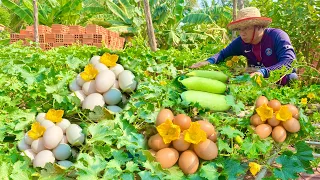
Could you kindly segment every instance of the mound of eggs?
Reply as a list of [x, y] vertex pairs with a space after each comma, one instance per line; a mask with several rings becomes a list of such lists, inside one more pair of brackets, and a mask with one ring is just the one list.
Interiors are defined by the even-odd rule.
[[108, 67], [100, 61], [101, 57], [99, 56], [94, 56], [90, 59], [89, 66], [94, 68], [98, 72], [94, 78], [88, 81], [84, 80], [79, 73], [74, 80], [70, 81], [69, 88], [72, 92], [70, 95], [78, 98], [81, 103], [82, 109], [86, 109], [93, 110], [95, 106], [107, 107], [111, 112], [116, 113], [121, 112], [122, 110], [121, 106], [125, 104], [127, 100], [125, 95], [132, 92], [137, 88], [137, 82], [133, 73], [129, 70], [125, 70], [121, 64], [117, 64], [112, 67]]
[[[33, 164], [33, 167], [40, 167], [44, 168], [46, 163], [53, 163], [55, 162], [62, 166], [66, 168], [70, 167], [73, 163], [69, 160], [76, 158], [72, 155], [72, 151], [76, 151], [74, 146], [78, 146], [84, 143], [85, 136], [82, 132], [82, 128], [76, 124], [71, 124], [69, 120], [63, 118], [62, 121], [55, 123], [46, 119], [46, 113], [39, 113], [36, 118], [37, 121], [34, 123], [38, 123], [45, 128], [44, 132], [41, 136], [34, 140], [31, 135], [31, 138], [28, 133], [29, 131], [25, 134], [23, 139], [18, 143], [18, 148], [21, 152], [21, 156], [26, 156], [30, 159]], [[29, 130], [32, 131], [33, 129]]]

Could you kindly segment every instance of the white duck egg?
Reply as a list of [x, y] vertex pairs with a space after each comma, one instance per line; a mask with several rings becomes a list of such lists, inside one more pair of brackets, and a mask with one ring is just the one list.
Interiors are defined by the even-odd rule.
[[84, 90], [78, 90], [73, 92], [69, 95], [74, 96], [76, 96], [80, 101], [82, 103], [86, 96], [83, 91]]
[[98, 73], [95, 80], [96, 82], [96, 90], [101, 93], [103, 93], [109, 90], [114, 84], [115, 80], [116, 80], [115, 75], [112, 71], [108, 70], [104, 70], [104, 71]]
[[118, 113], [122, 111], [122, 110], [123, 109], [118, 106], [107, 106], [107, 110], [108, 109], [114, 113]]
[[85, 82], [82, 87], [83, 93], [86, 95], [91, 95], [89, 94], [95, 93], [97, 92], [96, 87], [96, 81], [94, 80], [90, 80], [92, 81]]
[[37, 153], [46, 149], [47, 149], [44, 145], [44, 141], [42, 137], [40, 138], [39, 138], [33, 141], [31, 145], [31, 150], [32, 148], [33, 152]]
[[31, 145], [34, 140], [33, 139], [29, 137], [28, 133], [29, 131], [25, 134], [24, 139], [24, 140], [26, 144]]
[[37, 122], [41, 122], [41, 121], [45, 120], [46, 113], [41, 112], [43, 113], [38, 113], [37, 117], [36, 115], [36, 120]]
[[61, 141], [60, 140], [60, 144], [63, 143], [68, 144], [68, 141], [66, 136], [64, 134], [63, 137]]
[[115, 105], [119, 103], [122, 99], [122, 95], [120, 91], [120, 90], [113, 88], [110, 89], [110, 90], [103, 94], [103, 95], [105, 102], [109, 105]]
[[76, 79], [72, 81], [69, 85], [69, 87], [70, 91], [74, 91], [81, 90], [81, 86], [78, 85], [76, 81]]
[[33, 161], [36, 155], [35, 151], [34, 153], [32, 149], [26, 149], [28, 150], [24, 150], [23, 153], [22, 151], [20, 155], [25, 156], [25, 155], [30, 158], [31, 161]]
[[90, 60], [90, 64], [93, 64], [94, 65], [100, 62], [100, 56], [93, 56]]
[[61, 141], [63, 137], [63, 133], [62, 129], [58, 126], [53, 126], [47, 129], [46, 130], [43, 135], [44, 145], [47, 149], [52, 149], [58, 146], [58, 145]]
[[130, 71], [129, 70], [126, 70], [122, 71], [119, 75], [118, 79], [120, 88], [125, 92], [133, 92], [136, 87], [137, 83], [134, 79], [135, 78], [134, 74]]
[[30, 145], [28, 145], [25, 141], [24, 137], [18, 144], [18, 149], [21, 151], [23, 151], [27, 149], [30, 149]]
[[40, 152], [35, 156], [35, 157], [33, 161], [33, 165], [34, 169], [36, 167], [40, 167], [44, 168], [45, 164], [48, 163], [53, 163], [55, 162], [55, 158], [53, 153], [49, 150], [44, 150]]
[[40, 125], [46, 128], [47, 129], [53, 126], [55, 126], [55, 124], [51, 121], [46, 119], [42, 121], [41, 120]]
[[80, 74], [80, 72], [76, 77], [76, 81], [79, 86], [82, 87], [83, 85], [86, 81], [83, 79], [82, 78]]
[[93, 66], [99, 71], [97, 72], [101, 72], [105, 70], [109, 70], [109, 69], [105, 64], [101, 63], [98, 63]]
[[67, 128], [66, 133], [67, 139], [70, 144], [73, 145], [79, 145], [83, 143], [84, 142], [84, 138], [85, 138], [83, 133], [82, 132], [82, 128], [76, 124], [72, 124]]
[[110, 69], [115, 75], [117, 79], [119, 75], [123, 70], [124, 72], [124, 69], [122, 65], [120, 64], [116, 64], [116, 66], [110, 68]]
[[54, 155], [57, 160], [64, 160], [68, 159], [71, 155], [71, 147], [67, 144], [59, 144], [57, 147], [52, 150], [52, 151]]
[[84, 99], [84, 100], [82, 104], [82, 109], [88, 109], [93, 110], [95, 106], [99, 106], [103, 107], [105, 104], [105, 103], [104, 99], [102, 95], [98, 93], [94, 93], [89, 95]]
[[64, 160], [63, 161], [59, 161], [57, 162], [59, 165], [65, 167], [63, 168], [68, 168], [72, 166], [74, 164], [70, 161]]
[[69, 126], [71, 124], [69, 120], [68, 119], [64, 119], [64, 117], [61, 122], [55, 124], [58, 126], [62, 129], [62, 130], [64, 134], [66, 130]]
[[120, 89], [118, 80], [115, 80], [114, 85], [113, 84], [112, 88]]

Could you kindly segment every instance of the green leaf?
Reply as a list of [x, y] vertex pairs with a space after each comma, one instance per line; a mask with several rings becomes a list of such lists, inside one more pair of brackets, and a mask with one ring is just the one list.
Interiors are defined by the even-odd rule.
[[9, 180], [9, 175], [10, 175], [9, 173], [12, 168], [10, 165], [10, 164], [3, 162], [0, 164], [0, 179], [7, 180]]
[[229, 153], [233, 152], [232, 151], [232, 147], [231, 149], [228, 143], [223, 141], [222, 139], [218, 139], [218, 143], [216, 144], [220, 145], [218, 147], [220, 152], [224, 150], [225, 150]]
[[[210, 162], [212, 163], [205, 164], [207, 165], [202, 165], [199, 171], [201, 177], [212, 180], [218, 180], [219, 175], [220, 175], [217, 170], [214, 164], [214, 163]], [[220, 142], [219, 144], [219, 149], [220, 147]]]
[[166, 179], [183, 179], [184, 175], [184, 174], [178, 166], [174, 166], [166, 170], [166, 175], [163, 177]]
[[304, 141], [300, 141], [295, 144], [295, 148], [297, 149], [297, 153], [295, 154], [299, 160], [300, 160], [304, 167], [305, 168], [310, 168], [310, 161], [314, 160], [314, 157], [312, 153], [312, 148], [310, 148]]
[[3, 0], [1, 1], [3, 5], [18, 16], [29, 24], [33, 24], [33, 17], [31, 15], [32, 13], [30, 12], [26, 12], [30, 10], [26, 9], [24, 9], [16, 4], [10, 0]]
[[126, 163], [126, 167], [125, 171], [132, 172], [132, 173], [135, 172], [140, 171], [140, 170], [137, 164], [132, 161], [130, 161]]
[[110, 11], [112, 11], [115, 15], [121, 19], [127, 24], [131, 24], [132, 22], [128, 17], [128, 15], [124, 12], [123, 12], [121, 8], [119, 8], [116, 4], [109, 0], [107, 0], [106, 3]]
[[31, 176], [34, 171], [33, 169], [29, 168], [29, 161], [18, 161], [13, 165], [12, 170], [12, 172], [10, 176], [10, 178], [15, 179], [23, 180], [27, 180], [31, 179]]
[[83, 65], [83, 63], [79, 58], [69, 55], [67, 58], [66, 64], [72, 69], [74, 70], [80, 67], [80, 65]]
[[96, 106], [91, 113], [90, 111], [89, 114], [89, 118], [90, 120], [98, 122], [99, 121], [107, 119], [110, 120], [114, 119], [114, 114], [106, 108], [98, 106]]
[[276, 159], [276, 162], [283, 166], [280, 168], [275, 168], [273, 171], [275, 177], [282, 179], [295, 179], [298, 177], [298, 173], [306, 171], [301, 167], [301, 165], [297, 157], [295, 156], [288, 156], [283, 154]]
[[121, 174], [121, 179], [124, 180], [134, 180], [134, 176], [135, 177], [133, 173], [125, 173]]
[[160, 180], [160, 177], [155, 174], [154, 176], [151, 172], [147, 171], [142, 171], [137, 174], [140, 176], [141, 180]]
[[77, 173], [75, 174], [79, 175], [79, 179], [84, 180], [92, 179], [94, 180], [99, 178], [100, 172], [104, 170], [107, 164], [107, 163], [104, 159], [99, 156], [95, 156], [95, 157], [89, 155], [85, 153], [80, 153], [78, 156], [77, 162], [73, 166], [77, 169]]
[[222, 127], [220, 131], [219, 130], [220, 134], [222, 134], [227, 135], [229, 139], [230, 138], [231, 140], [231, 138], [235, 138], [237, 135], [238, 137], [238, 135], [243, 137], [245, 135], [240, 131], [238, 130], [233, 128], [230, 126], [225, 126], [223, 127]]
[[88, 139], [89, 144], [90, 143], [99, 142], [103, 142], [107, 144], [108, 145], [112, 145], [112, 141], [120, 135], [119, 132], [120, 131], [112, 130], [113, 127], [112, 126], [110, 127], [112, 124], [104, 122], [104, 123], [101, 122], [97, 124], [92, 124], [88, 127], [88, 131], [91, 136], [92, 136], [91, 139]]
[[181, 20], [182, 23], [193, 24], [198, 24], [211, 23], [213, 22], [209, 15], [202, 13], [192, 13], [194, 14], [189, 14], [187, 15], [182, 19]]
[[249, 158], [252, 159], [257, 158], [259, 155], [264, 154], [270, 150], [272, 145], [270, 142], [271, 141], [263, 141], [257, 140], [259, 141], [253, 141], [250, 137], [246, 137], [241, 147], [241, 150], [243, 150], [245, 155]]
[[223, 164], [223, 171], [220, 173], [226, 176], [228, 180], [229, 179], [232, 180], [236, 180], [239, 175], [244, 174], [245, 174], [245, 168], [241, 166], [240, 162], [238, 160], [230, 159], [225, 159], [222, 164]]

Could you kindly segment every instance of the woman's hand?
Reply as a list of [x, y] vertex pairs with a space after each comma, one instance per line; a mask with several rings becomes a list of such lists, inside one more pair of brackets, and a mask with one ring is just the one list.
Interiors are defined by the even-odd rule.
[[192, 68], [198, 68], [202, 66], [204, 66], [210, 63], [211, 62], [206, 61], [203, 61], [196, 63], [189, 67]]

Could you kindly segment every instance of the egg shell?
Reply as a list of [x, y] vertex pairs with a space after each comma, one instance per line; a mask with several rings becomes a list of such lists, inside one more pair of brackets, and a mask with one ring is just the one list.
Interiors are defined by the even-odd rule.
[[158, 150], [169, 147], [170, 143], [166, 144], [164, 142], [162, 138], [159, 134], [160, 133], [158, 133], [154, 135], [149, 138], [148, 143], [149, 148], [153, 149], [154, 151], [158, 151]]
[[258, 114], [255, 114], [251, 116], [250, 119], [250, 124], [256, 126], [261, 125], [259, 124], [264, 124], [264, 122], [263, 122]]
[[255, 108], [257, 108], [263, 105], [264, 104], [268, 104], [269, 101], [268, 100], [265, 96], [259, 96], [256, 101], [255, 104]]
[[52, 121], [45, 119], [44, 120], [40, 122], [40, 125], [46, 128], [47, 129], [51, 127], [55, 126], [55, 125]]
[[44, 145], [47, 149], [53, 149], [58, 146], [61, 141], [63, 137], [63, 133], [62, 129], [58, 126], [53, 126], [47, 129], [46, 130], [43, 135]]
[[68, 144], [68, 141], [66, 136], [64, 134], [63, 137], [61, 141], [60, 142], [61, 145], [63, 143]]
[[199, 166], [199, 160], [198, 156], [194, 152], [190, 150], [186, 150], [180, 155], [178, 164], [181, 170], [186, 174], [192, 174], [196, 172]]
[[24, 137], [23, 140], [22, 138], [18, 144], [18, 148], [20, 151], [24, 151], [25, 150], [30, 149], [30, 145], [29, 145], [26, 143]]
[[81, 86], [78, 85], [76, 81], [76, 79], [72, 81], [71, 81], [69, 85], [69, 87], [70, 91], [74, 91], [81, 90]]
[[156, 126], [157, 126], [163, 123], [168, 119], [172, 121], [174, 118], [174, 116], [171, 110], [169, 109], [162, 109], [158, 114], [156, 120]]
[[60, 127], [62, 129], [63, 133], [65, 133], [67, 128], [69, 127], [71, 123], [70, 122], [68, 119], [63, 118], [61, 122], [57, 123], [56, 122], [56, 126]]
[[71, 93], [72, 96], [76, 96], [80, 101], [82, 103], [87, 96], [88, 95], [84, 95], [86, 94], [82, 91], [84, 90], [76, 90], [78, 91], [73, 91], [75, 92]]
[[31, 150], [32, 148], [33, 152], [38, 153], [41, 151], [48, 149], [44, 146], [44, 141], [42, 136], [41, 138], [39, 138], [33, 141], [31, 145]]
[[36, 115], [36, 120], [37, 122], [41, 122], [41, 121], [45, 120], [46, 113], [41, 112], [43, 113], [38, 113], [37, 117]]
[[299, 119], [299, 112], [298, 108], [294, 105], [290, 104], [285, 105], [287, 106], [289, 110], [292, 114], [292, 115], [295, 119]]
[[191, 143], [188, 142], [184, 140], [184, 135], [185, 134], [181, 133], [179, 139], [173, 141], [172, 144], [175, 149], [179, 151], [184, 151], [188, 149]]
[[83, 132], [82, 134], [82, 129], [79, 125], [75, 124], [72, 124], [67, 128], [66, 133], [67, 139], [70, 144], [73, 145], [78, 145], [83, 144], [84, 140], [84, 137], [85, 139]]
[[82, 104], [82, 109], [88, 109], [93, 110], [95, 106], [99, 106], [103, 107], [105, 104], [105, 103], [104, 99], [102, 95], [98, 93], [94, 93], [89, 95], [84, 99], [84, 100]]
[[48, 163], [54, 163], [55, 161], [55, 159], [53, 153], [49, 150], [44, 150], [40, 152], [35, 156], [35, 157], [33, 161], [33, 165], [34, 169], [36, 167], [40, 167], [44, 168], [45, 164]]
[[63, 168], [68, 168], [72, 166], [74, 164], [70, 161], [64, 160], [63, 161], [59, 161], [57, 162], [59, 165], [65, 167]]
[[98, 55], [94, 56], [91, 58], [89, 63], [94, 65], [98, 63], [100, 63], [100, 56], [96, 56]]
[[114, 85], [110, 88], [115, 88], [120, 90], [120, 88], [118, 80], [115, 80]]
[[119, 75], [119, 74], [124, 71], [124, 69], [122, 65], [120, 64], [116, 64], [116, 66], [110, 68], [110, 69], [115, 75], [117, 79]]
[[57, 147], [52, 150], [52, 151], [54, 155], [57, 160], [64, 160], [68, 159], [71, 155], [71, 147], [67, 144], [59, 144]]
[[268, 124], [260, 124], [262, 125], [258, 125], [255, 130], [256, 131], [256, 135], [257, 133], [261, 139], [265, 139], [266, 138], [270, 135], [272, 131], [272, 127]]
[[32, 149], [28, 149], [24, 150], [24, 151], [20, 153], [20, 155], [25, 156], [26, 156], [32, 161], [33, 161], [36, 155], [35, 151], [34, 153]]
[[159, 150], [156, 154], [156, 161], [160, 163], [161, 167], [165, 169], [165, 168], [169, 168], [173, 166], [178, 160], [179, 156], [179, 154], [177, 150], [172, 148], [166, 148]]
[[191, 124], [191, 118], [188, 116], [184, 114], [179, 114], [175, 116], [173, 120], [173, 123], [179, 126], [180, 126], [181, 131], [185, 130], [189, 128]]
[[79, 86], [82, 87], [83, 85], [86, 81], [82, 79], [81, 75], [79, 73], [76, 78], [76, 81]]
[[216, 144], [212, 141], [208, 139], [206, 139], [206, 140], [197, 144], [194, 144], [194, 150], [197, 155], [201, 158], [205, 160], [211, 160], [216, 158], [218, 154], [218, 149]]
[[90, 80], [92, 81], [85, 82], [82, 87], [82, 90], [84, 94], [88, 96], [89, 95], [95, 93], [97, 93], [96, 88], [96, 81], [94, 80]]
[[285, 129], [281, 126], [278, 126], [274, 127], [274, 128], [272, 132], [272, 138], [273, 138], [275, 142], [279, 142], [280, 143], [285, 141], [287, 134]]
[[273, 127], [278, 126], [280, 123], [280, 121], [276, 119], [276, 114], [274, 114], [272, 118], [268, 119], [267, 120], [268, 124], [272, 126]]
[[111, 112], [115, 113], [119, 113], [122, 112], [122, 108], [121, 108], [118, 106], [107, 106], [107, 110], [108, 108]]
[[97, 72], [101, 72], [105, 70], [109, 70], [109, 68], [105, 65], [102, 63], [98, 63], [93, 66], [99, 71]]
[[200, 121], [196, 121], [200, 124], [200, 128], [204, 131], [206, 132], [207, 136], [208, 137], [212, 135], [215, 131], [215, 129], [213, 125], [209, 122], [204, 120], [198, 120]]
[[121, 72], [118, 77], [119, 85], [121, 89], [125, 92], [133, 92], [135, 90], [137, 83], [134, 79], [135, 78], [134, 74], [130, 71], [129, 70], [125, 70]]
[[268, 103], [268, 106], [272, 108], [274, 112], [277, 111], [279, 111], [281, 107], [281, 105], [280, 101], [279, 101], [275, 99], [272, 99], [274, 100], [270, 100]]
[[96, 82], [96, 88], [97, 92], [103, 93], [106, 92], [114, 85], [116, 78], [113, 72], [109, 70], [105, 70], [103, 71], [98, 73], [95, 80]]
[[[133, 80], [132, 83], [122, 88], [121, 87], [119, 88], [123, 91], [129, 93], [131, 93], [136, 89], [137, 85], [137, 81]], [[120, 83], [119, 85], [120, 86]]]
[[294, 133], [298, 132], [300, 129], [300, 124], [298, 120], [294, 118], [292, 118], [286, 121], [282, 122], [283, 127], [289, 132]]
[[111, 105], [115, 105], [119, 103], [119, 101], [120, 103], [122, 99], [122, 95], [121, 93], [118, 89], [112, 88], [110, 89], [106, 92], [103, 94], [104, 99], [106, 104]]
[[218, 134], [215, 130], [215, 132], [213, 134], [208, 137], [208, 139], [209, 139], [214, 142], [217, 142]]
[[31, 145], [34, 140], [33, 139], [29, 137], [28, 133], [29, 131], [25, 134], [24, 139], [24, 140], [26, 144]]

